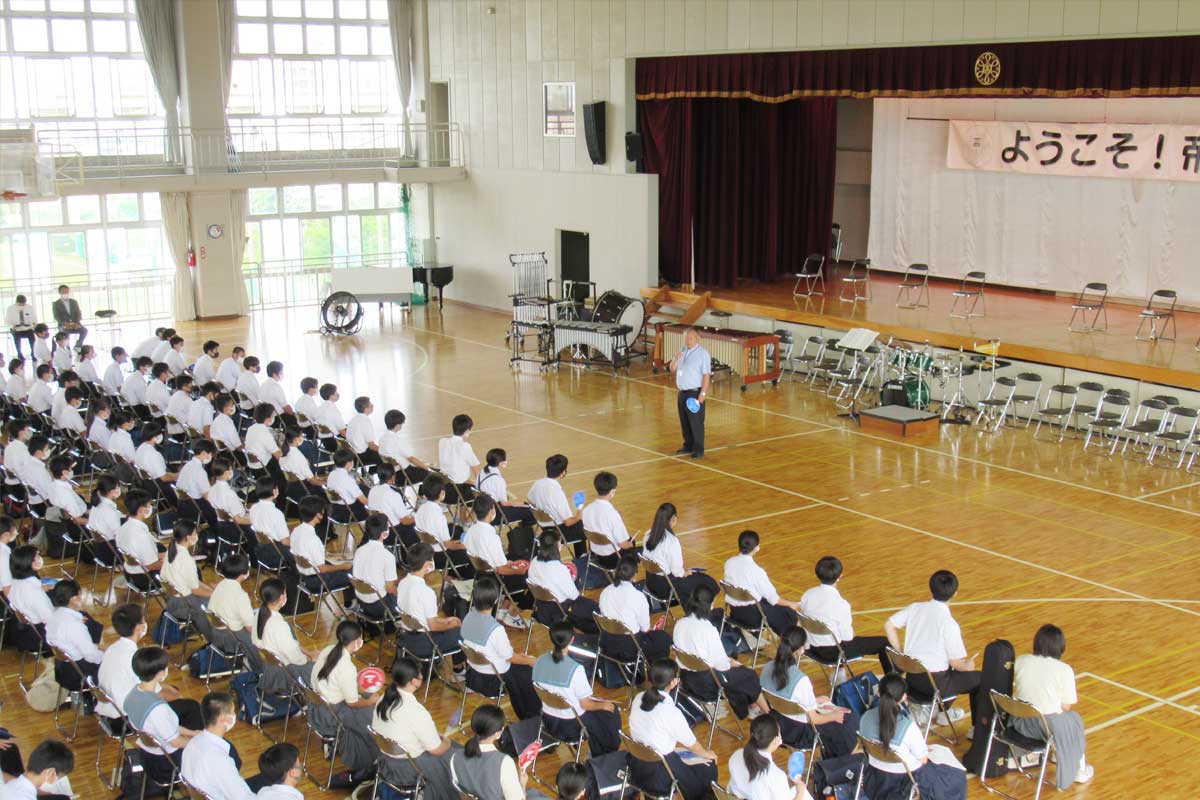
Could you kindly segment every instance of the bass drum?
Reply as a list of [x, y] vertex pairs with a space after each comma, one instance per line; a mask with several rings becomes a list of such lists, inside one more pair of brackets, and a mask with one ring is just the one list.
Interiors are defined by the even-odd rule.
[[634, 344], [641, 333], [645, 317], [644, 305], [640, 299], [630, 298], [610, 289], [599, 297], [591, 315], [591, 321], [618, 324], [630, 330], [625, 335], [622, 343], [627, 351]]
[[908, 407], [916, 409], [923, 409], [927, 407], [931, 396], [929, 386], [927, 382], [914, 376], [910, 376], [903, 381], [903, 388], [908, 400]]

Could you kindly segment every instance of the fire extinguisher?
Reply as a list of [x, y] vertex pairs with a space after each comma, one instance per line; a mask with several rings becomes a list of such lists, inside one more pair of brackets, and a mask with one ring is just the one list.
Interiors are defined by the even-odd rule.
[[190, 268], [196, 268], [196, 258], [194, 249], [190, 246], [187, 253], [187, 266]]

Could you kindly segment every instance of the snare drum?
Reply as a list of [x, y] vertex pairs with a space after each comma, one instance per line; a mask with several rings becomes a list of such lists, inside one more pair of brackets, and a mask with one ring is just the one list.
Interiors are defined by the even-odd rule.
[[908, 370], [912, 372], [928, 373], [932, 371], [935, 366], [935, 359], [931, 354], [924, 352], [918, 352], [910, 354], [907, 366]]

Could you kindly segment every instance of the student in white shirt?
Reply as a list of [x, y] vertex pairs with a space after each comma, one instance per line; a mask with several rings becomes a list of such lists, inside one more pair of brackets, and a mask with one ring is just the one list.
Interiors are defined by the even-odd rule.
[[426, 661], [434, 654], [430, 638], [441, 652], [456, 651], [452, 657], [454, 674], [457, 680], [465, 677], [465, 656], [460, 650], [461, 632], [461, 619], [456, 616], [439, 616], [437, 593], [426, 582], [426, 576], [435, 571], [433, 547], [425, 543], [417, 543], [408, 549], [408, 574], [397, 583], [396, 602], [398, 611], [410, 615], [421, 624], [420, 630], [403, 628], [400, 633], [401, 643], [405, 651]]
[[[750, 669], [737, 663], [728, 656], [719, 631], [711, 620], [713, 594], [706, 589], [697, 589], [689, 600], [687, 615], [676, 622], [673, 633], [674, 644], [677, 649], [699, 657], [707, 665], [720, 674], [725, 696], [730, 708], [739, 719], [745, 719], [752, 705], [765, 714], [770, 710], [763, 696], [759, 677]], [[711, 671], [693, 672], [684, 668], [681, 679], [685, 688], [693, 696], [711, 698], [716, 696], [717, 689]]]
[[[319, 391], [322, 402], [317, 409], [313, 421], [337, 436], [345, 435], [346, 425], [344, 419], [336, 404], [340, 397], [337, 386], [331, 383], [321, 384]], [[337, 445], [336, 440], [327, 437], [324, 442], [325, 449], [332, 449]]]
[[145, 591], [158, 584], [156, 575], [161, 568], [162, 559], [157, 542], [145, 522], [153, 515], [153, 508], [150, 496], [145, 492], [135, 489], [129, 492], [126, 497], [126, 506], [129, 516], [118, 530], [115, 541], [121, 553], [132, 557], [137, 560], [137, 565], [128, 565], [124, 567], [126, 579], [132, 582], [139, 590]]
[[0, 516], [0, 594], [7, 598], [12, 582], [10, 562], [12, 549], [11, 545], [17, 539], [19, 531], [11, 518], [7, 516]]
[[30, 457], [28, 443], [32, 437], [32, 430], [27, 419], [12, 419], [7, 422], [8, 443], [4, 446], [3, 461], [6, 473], [6, 483], [11, 487], [21, 483], [25, 463]]
[[604, 569], [612, 570], [618, 561], [619, 551], [633, 548], [634, 544], [625, 526], [620, 514], [612, 503], [618, 483], [617, 477], [612, 472], [602, 471], [594, 476], [593, 484], [597, 494], [597, 499], [586, 505], [582, 511], [582, 520], [585, 531], [604, 534], [611, 544], [601, 545], [589, 543], [590, 559]]
[[259, 402], [271, 404], [277, 415], [281, 415], [282, 420], [285, 425], [295, 427], [296, 419], [292, 408], [287, 402], [285, 393], [281, 383], [283, 376], [283, 363], [278, 361], [270, 361], [266, 366], [267, 379], [260, 384], [259, 391]]
[[551, 625], [563, 619], [560, 607], [566, 612], [566, 618], [582, 633], [594, 635], [599, 633], [593, 614], [600, 610], [597, 602], [581, 594], [575, 580], [567, 566], [561, 562], [560, 542], [557, 534], [552, 531], [543, 531], [538, 540], [538, 546], [528, 572], [528, 582], [548, 590], [555, 598], [558, 605], [535, 600], [534, 618], [545, 625]]
[[86, 503], [75, 490], [71, 482], [73, 477], [72, 460], [66, 456], [56, 456], [50, 460], [48, 467], [53, 479], [48, 500], [50, 504], [59, 510], [65, 523], [81, 526], [87, 524], [88, 507]]
[[143, 340], [135, 347], [130, 355], [135, 360], [142, 357], [151, 357], [157, 347], [161, 344], [163, 334], [167, 329], [163, 327], [157, 327], [154, 332], [154, 335]]
[[242, 363], [245, 356], [245, 349], [240, 346], [235, 346], [232, 350], [230, 356], [221, 361], [215, 377], [216, 381], [228, 392], [236, 388], [242, 368]]
[[250, 411], [259, 403], [259, 381], [257, 375], [261, 369], [259, 359], [254, 356], [247, 356], [242, 363], [242, 370], [238, 377], [235, 390], [241, 396], [240, 405], [243, 410]]
[[[312, 689], [323, 699], [342, 722], [344, 729], [338, 753], [351, 770], [351, 777], [365, 775], [374, 768], [379, 753], [369, 729], [374, 713], [375, 697], [362, 698], [359, 692], [357, 677], [358, 670], [351, 657], [363, 646], [362, 628], [358, 623], [345, 619], [337, 625], [335, 641], [321, 651], [316, 660], [312, 678]], [[307, 712], [316, 715], [313, 722], [328, 729], [332, 720], [326, 720], [327, 710], [321, 706]]]
[[870, 756], [862, 777], [863, 796], [883, 798], [908, 795], [911, 787], [905, 768], [911, 773], [922, 798], [966, 798], [966, 773], [962, 768], [928, 761], [929, 750], [921, 726], [905, 712], [907, 697], [904, 678], [896, 673], [889, 673], [880, 680], [878, 703], [863, 714], [858, 732], [865, 738], [884, 743], [905, 763], [881, 762]]
[[213, 458], [210, 474], [212, 479], [212, 484], [206, 497], [213, 508], [224, 512], [229, 515], [235, 525], [247, 528], [241, 535], [247, 548], [253, 547], [256, 541], [248, 529], [250, 521], [241, 499], [228, 483], [233, 477], [233, 461], [228, 455], [220, 455]]
[[536, 480], [528, 492], [528, 499], [531, 505], [547, 514], [556, 524], [567, 542], [572, 545], [576, 559], [582, 557], [586, 550], [586, 540], [583, 533], [582, 514], [580, 510], [573, 511], [559, 480], [567, 474], [568, 458], [561, 454], [554, 454], [546, 459], [546, 477]]
[[76, 434], [82, 434], [86, 432], [87, 428], [79, 409], [85, 397], [84, 392], [76, 386], [70, 386], [62, 391], [64, 402], [59, 412], [55, 417], [55, 421], [59, 428], [70, 431]]
[[254, 407], [253, 416], [255, 422], [246, 430], [244, 446], [246, 454], [263, 467], [277, 480], [282, 481], [284, 476], [277, 462], [282, 453], [275, 439], [272, 427], [275, 420], [275, 410], [269, 403], [261, 403]]
[[[123, 715], [124, 700], [138, 682], [132, 668], [132, 659], [138, 648], [138, 642], [148, 633], [148, 625], [145, 620], [143, 608], [135, 602], [116, 606], [112, 614], [111, 625], [120, 638], [105, 649], [98, 675], [97, 683], [116, 705], [100, 704], [96, 712], [112, 719]], [[178, 688], [161, 684], [157, 693], [162, 700], [166, 701], [185, 727], [196, 731], [202, 727], [202, 718], [199, 703], [195, 700], [183, 698]]]
[[250, 573], [250, 562], [246, 555], [240, 552], [234, 552], [223, 558], [218, 567], [222, 579], [213, 590], [208, 602], [208, 608], [224, 625], [228, 630], [214, 629], [213, 633], [219, 646], [232, 650], [235, 645], [241, 648], [249, 668], [256, 672], [262, 672], [263, 662], [253, 641], [256, 618], [249, 595], [243, 586]]
[[175, 329], [171, 328], [164, 329], [164, 330], [159, 342], [155, 346], [150, 355], [151, 359], [156, 363], [165, 362], [166, 357], [171, 348], [171, 341], [176, 335]]
[[94, 448], [107, 452], [110, 435], [107, 424], [108, 420], [112, 413], [112, 405], [106, 397], [94, 397], [90, 403], [90, 409], [92, 416], [92, 420], [87, 430], [87, 438]]
[[240, 450], [243, 446], [242, 441], [235, 418], [236, 410], [236, 404], [231, 395], [221, 394], [216, 397], [214, 407], [216, 412], [210, 426], [210, 438], [217, 444], [227, 450], [233, 452]]
[[452, 420], [452, 436], [441, 439], [438, 444], [438, 463], [441, 471], [450, 483], [457, 487], [459, 495], [466, 501], [475, 495], [474, 482], [480, 470], [480, 463], [467, 440], [470, 436], [473, 428], [473, 420], [467, 414], [458, 414]]
[[121, 391], [125, 378], [123, 365], [128, 362], [129, 357], [124, 348], [117, 346], [110, 350], [111, 362], [105, 370], [102, 381], [103, 391], [112, 396], [117, 396]]
[[[492, 524], [495, 519], [495, 502], [487, 495], [479, 495], [472, 502], [472, 511], [475, 521], [463, 534], [468, 556], [485, 563], [502, 582], [507, 592], [496, 617], [506, 625], [521, 629], [527, 628], [529, 624], [520, 615], [520, 608], [533, 608], [532, 596], [526, 588], [528, 563], [512, 561], [505, 553], [498, 534]], [[518, 607], [509, 602], [508, 596], [512, 596]]]
[[73, 362], [72, 352], [69, 343], [69, 336], [63, 332], [54, 335], [51, 363], [54, 368], [55, 372], [60, 373], [72, 370]]
[[719, 586], [713, 578], [700, 570], [685, 568], [680, 543], [673, 530], [677, 522], [677, 508], [670, 502], [660, 504], [656, 511], [652, 525], [643, 543], [642, 556], [660, 567], [665, 575], [660, 575], [646, 570], [646, 589], [656, 597], [665, 601], [671, 596], [667, 581], [669, 581], [681, 603], [686, 604], [692, 593], [701, 586], [708, 588], [715, 596], [719, 591]]
[[164, 362], [156, 362], [151, 369], [151, 379], [146, 386], [145, 397], [145, 402], [149, 408], [152, 415], [157, 418], [162, 418], [167, 412], [171, 397], [171, 390], [167, 383], [171, 378], [170, 370]]
[[5, 385], [4, 392], [12, 401], [19, 401], [25, 398], [27, 394], [27, 389], [24, 374], [24, 361], [19, 358], [13, 358], [8, 363], [8, 367], [9, 377]]
[[779, 726], [774, 717], [765, 714], [751, 722], [749, 739], [744, 747], [734, 752], [728, 760], [729, 778], [727, 789], [737, 797], [747, 800], [812, 800], [803, 782], [803, 774], [790, 781], [787, 773], [774, 762], [774, 753], [782, 744]]
[[[406, 656], [397, 657], [392, 666], [392, 680], [374, 710], [372, 729], [394, 742], [414, 760], [425, 779], [424, 789], [429, 800], [460, 800], [460, 794], [453, 785], [449, 770], [450, 757], [459, 748], [439, 732], [432, 717], [415, 696], [423, 682], [422, 668], [414, 658]], [[398, 785], [409, 785], [415, 775], [405, 761], [385, 758], [382, 762], [383, 777]]]
[[379, 438], [379, 456], [393, 460], [404, 473], [409, 482], [415, 484], [422, 482], [432, 470], [429, 464], [414, 456], [401, 439], [400, 433], [406, 421], [406, 417], [403, 412], [397, 409], [390, 409], [385, 413], [384, 420], [385, 431]]
[[270, 745], [259, 755], [258, 764], [262, 786], [256, 796], [258, 800], [304, 800], [304, 795], [296, 788], [306, 775], [301, 762], [299, 750], [295, 745], [285, 742]]
[[3, 785], [0, 794], [7, 800], [36, 800], [36, 798], [48, 796], [66, 781], [75, 766], [75, 757], [68, 745], [54, 739], [45, 739], [33, 750], [23, 772], [8, 783]]
[[200, 386], [199, 395], [192, 403], [189, 409], [186, 424], [189, 429], [206, 437], [211, 437], [211, 426], [214, 420], [215, 412], [214, 402], [220, 393], [220, 385], [213, 381], [209, 381]]
[[45, 365], [50, 365], [53, 359], [51, 335], [48, 326], [44, 323], [39, 323], [34, 327], [33, 358], [37, 363]]
[[821, 662], [831, 664], [836, 661], [838, 654], [836, 644], [840, 643], [843, 653], [850, 660], [870, 655], [879, 658], [883, 673], [893, 671], [886, 653], [889, 644], [886, 636], [856, 636], [854, 632], [851, 606], [842, 596], [837, 587], [843, 573], [842, 561], [834, 556], [824, 556], [816, 563], [815, 572], [820, 584], [808, 590], [801, 596], [799, 612], [826, 625], [831, 630], [832, 636], [811, 635], [807, 650], [809, 656]]
[[[647, 671], [650, 687], [633, 698], [629, 719], [630, 736], [665, 758], [679, 785], [679, 791], [685, 800], [697, 800], [711, 795], [711, 785], [717, 778], [717, 755], [699, 742], [683, 714], [671, 698], [679, 683], [678, 668], [674, 661], [664, 658], [653, 661]], [[629, 762], [631, 783], [665, 797], [671, 790], [671, 778], [660, 761], [646, 762], [631, 758]], [[700, 763], [685, 763], [676, 748], [686, 749], [705, 760]]]
[[367, 594], [355, 591], [361, 611], [375, 619], [384, 619], [382, 604], [395, 613], [398, 577], [396, 559], [381, 541], [388, 528], [387, 518], [380, 514], [373, 514], [368, 516], [363, 527], [362, 543], [355, 552], [350, 576], [371, 586], [374, 591]]
[[357, 480], [349, 471], [355, 462], [354, 452], [347, 448], [339, 448], [333, 455], [334, 468], [326, 478], [326, 487], [338, 495], [342, 502], [340, 505], [335, 504], [331, 510], [332, 519], [340, 523], [346, 523], [352, 519], [361, 522], [367, 518], [367, 500]]
[[343, 590], [343, 605], [347, 605], [355, 599], [349, 578], [352, 566], [345, 564], [327, 564], [325, 542], [317, 530], [324, 530], [325, 513], [328, 503], [326, 499], [317, 495], [311, 495], [301, 500], [297, 508], [297, 514], [301, 522], [291, 532], [291, 548], [294, 557], [304, 559], [308, 565], [302, 565], [297, 560], [297, 567], [300, 577], [310, 591], [318, 591], [323, 583], [327, 591]]
[[[599, 598], [599, 610], [603, 616], [621, 621], [632, 631], [647, 659], [651, 661], [670, 655], [671, 635], [663, 630], [655, 630], [651, 628], [649, 605], [645, 595], [632, 583], [638, 571], [637, 557], [631, 553], [622, 553], [613, 575], [613, 583], [602, 591]], [[624, 662], [632, 663], [638, 656], [637, 648], [627, 636], [602, 635], [600, 646], [605, 654]]]
[[164, 355], [163, 360], [167, 365], [170, 371], [173, 376], [178, 376], [187, 371], [186, 359], [183, 350], [184, 350], [185, 340], [177, 335], [170, 338], [170, 348]]
[[801, 750], [810, 748], [818, 731], [824, 757], [848, 756], [857, 746], [858, 717], [852, 710], [834, 706], [827, 696], [816, 696], [811, 679], [801, 670], [799, 664], [804, 654], [808, 638], [804, 629], [796, 625], [779, 638], [778, 648], [772, 661], [767, 663], [760, 675], [763, 691], [797, 702], [806, 712], [789, 716], [773, 710], [778, 721], [783, 741], [791, 748]]
[[325, 484], [325, 479], [314, 474], [311, 463], [302, 446], [305, 442], [304, 433], [297, 427], [286, 427], [283, 436], [283, 443], [280, 447], [280, 456], [277, 461], [284, 478], [287, 482], [286, 497], [297, 503], [305, 497], [314, 494], [323, 494], [321, 489]]
[[[944, 697], [968, 695], [973, 721], [976, 713], [981, 675], [975, 668], [975, 656], [968, 657], [959, 626], [949, 609], [949, 602], [958, 592], [958, 578], [949, 570], [937, 570], [929, 579], [931, 600], [912, 604], [892, 615], [885, 623], [885, 633], [892, 647], [921, 661], [936, 682]], [[923, 674], [909, 677], [910, 686], [916, 695], [928, 696], [933, 693], [928, 676]], [[951, 721], [963, 718], [962, 710], [951, 708], [950, 716]], [[900, 629], [905, 629], [905, 638], [902, 650], [899, 633]]]
[[395, 483], [397, 472], [391, 464], [381, 463], [376, 469], [376, 476], [378, 483], [369, 490], [367, 496], [367, 507], [369, 511], [385, 514], [393, 533], [399, 536], [405, 548], [415, 545], [418, 540], [415, 527], [415, 512], [404, 492], [396, 488]]
[[150, 779], [163, 785], [168, 784], [181, 761], [180, 750], [201, 731], [183, 726], [175, 710], [159, 694], [161, 686], [168, 674], [170, 662], [167, 652], [163, 648], [154, 646], [137, 649], [132, 658], [132, 671], [139, 681], [122, 702], [125, 714], [135, 729], [147, 734], [157, 744], [145, 746], [141, 739], [137, 740], [143, 767]]
[[438, 540], [434, 547], [438, 568], [445, 567], [445, 559], [449, 553], [451, 567], [459, 579], [466, 579], [473, 576], [474, 572], [466, 553], [466, 545], [459, 537], [461, 530], [457, 524], [452, 526], [448, 523], [442, 504], [446, 498], [445, 481], [439, 474], [432, 474], [421, 484], [420, 491], [421, 501], [418, 506], [414, 518], [415, 529]]
[[192, 552], [200, 540], [196, 523], [192, 519], [176, 519], [172, 532], [172, 540], [166, 551], [160, 573], [161, 581], [175, 589], [178, 595], [167, 593], [167, 608], [178, 619], [190, 620], [202, 634], [208, 637], [211, 633], [206, 614], [207, 602], [214, 588], [202, 581], [197, 564]]
[[500, 586], [494, 575], [484, 574], [475, 578], [471, 596], [471, 608], [463, 619], [461, 634], [464, 646], [471, 645], [486, 656], [487, 665], [475, 666], [468, 661], [466, 687], [490, 697], [496, 696], [502, 682], [507, 692], [518, 719], [528, 719], [541, 713], [542, 704], [532, 684], [532, 666], [535, 659], [527, 654], [515, 653], [508, 638], [507, 629], [493, 617], [501, 592]]
[[190, 786], [203, 792], [204, 797], [214, 800], [249, 800], [254, 794], [239, 773], [238, 764], [232, 756], [232, 746], [224, 737], [237, 725], [237, 706], [232, 696], [224, 692], [210, 692], [204, 696], [201, 705], [205, 728], [188, 741], [182, 752], [180, 776]]
[[67, 370], [58, 374], [58, 388], [52, 397], [50, 412], [51, 418], [58, 427], [62, 427], [60, 418], [67, 404], [66, 395], [66, 389], [71, 388], [80, 389], [80, 378], [73, 370]]
[[126, 404], [141, 412], [149, 413], [147, 406], [147, 375], [150, 371], [154, 363], [151, 359], [143, 357], [136, 360], [134, 370], [124, 379], [120, 391], [121, 396]]
[[141, 444], [135, 449], [134, 464], [149, 476], [157, 485], [160, 492], [174, 502], [176, 498], [174, 484], [178, 477], [177, 473], [168, 471], [166, 460], [159, 449], [164, 439], [163, 427], [158, 422], [148, 422], [141, 427]]
[[202, 346], [202, 355], [198, 357], [193, 367], [192, 374], [195, 381], [199, 386], [215, 380], [219, 354], [219, 343], [213, 340], [206, 340]]
[[350, 419], [346, 429], [346, 442], [355, 452], [364, 466], [371, 468], [381, 463], [378, 440], [373, 421], [370, 416], [374, 412], [374, 407], [369, 397], [361, 396], [354, 400], [355, 415]]
[[498, 505], [498, 511], [504, 522], [526, 525], [536, 525], [536, 519], [530, 506], [512, 501], [508, 495], [506, 482], [501, 471], [507, 464], [507, 455], [505, 450], [500, 448], [492, 448], [485, 455], [485, 466], [478, 475], [475, 486], [476, 490], [493, 498]]
[[747, 591], [758, 599], [757, 603], [745, 603], [726, 599], [730, 621], [744, 629], [757, 629], [764, 616], [768, 625], [777, 635], [797, 624], [799, 603], [782, 599], [765, 570], [755, 562], [754, 555], [760, 550], [760, 537], [754, 530], [744, 530], [738, 535], [737, 544], [739, 553], [726, 561], [724, 567], [724, 581]]
[[[1073, 782], [1086, 783], [1094, 776], [1094, 769], [1086, 760], [1086, 745], [1083, 719], [1074, 708], [1078, 701], [1074, 670], [1061, 660], [1066, 648], [1065, 634], [1058, 626], [1047, 624], [1040, 627], [1035, 636], [1031, 654], [1022, 654], [1015, 659], [1013, 695], [1014, 699], [1032, 704], [1043, 716], [1053, 738], [1057, 757], [1056, 786], [1065, 791]], [[1040, 741], [1046, 735], [1037, 719], [1012, 717], [1009, 722], [1019, 733]]]
[[191, 445], [193, 455], [180, 469], [175, 485], [182, 512], [204, 519], [209, 526], [215, 527], [217, 523], [215, 512], [206, 497], [211, 488], [211, 484], [208, 473], [208, 466], [215, 457], [215, 446], [210, 439], [197, 439]]
[[96, 394], [96, 385], [100, 383], [100, 378], [94, 363], [96, 353], [93, 345], [81, 345], [75, 370], [88, 389], [89, 394]]
[[167, 429], [169, 433], [177, 436], [182, 435], [185, 431], [193, 401], [191, 395], [194, 380], [188, 374], [184, 373], [175, 376], [171, 383], [173, 390], [166, 409], [167, 423]]
[[258, 561], [268, 565], [273, 569], [281, 566], [280, 559], [288, 567], [293, 566], [290, 550], [290, 532], [284, 512], [280, 510], [276, 504], [278, 496], [278, 487], [273, 478], [266, 477], [257, 479], [254, 496], [257, 500], [248, 511], [252, 530], [266, 538], [268, 542], [258, 542], [255, 550]]
[[122, 515], [115, 502], [121, 495], [121, 486], [113, 475], [101, 474], [97, 479], [89, 501], [88, 529], [101, 537], [103, 543], [93, 537], [90, 543], [94, 556], [106, 565], [120, 565], [121, 562], [112, 544], [122, 523]]
[[49, 412], [52, 404], [53, 393], [48, 383], [53, 380], [54, 376], [53, 368], [47, 364], [41, 364], [36, 369], [36, 378], [29, 390], [26, 402], [32, 410], [40, 414]]
[[559, 710], [543, 704], [543, 722], [547, 730], [561, 741], [572, 741], [579, 736], [579, 724], [576, 720], [577, 714], [586, 729], [589, 751], [593, 757], [617, 751], [620, 747], [621, 716], [615, 703], [593, 696], [585, 665], [574, 660], [568, 650], [575, 636], [571, 622], [564, 620], [551, 626], [549, 633], [552, 649], [538, 658], [533, 667], [532, 677], [535, 684], [559, 696], [570, 705], [571, 709]]
[[[270, 578], [262, 582], [258, 590], [260, 602], [252, 638], [256, 646], [274, 656], [280, 663], [264, 662], [264, 673], [260, 679], [260, 688], [267, 694], [286, 694], [292, 683], [288, 676], [302, 682], [306, 686], [311, 686], [311, 676], [317, 651], [304, 648], [300, 645], [283, 611], [288, 599], [284, 582], [277, 578]], [[288, 675], [282, 674], [279, 664], [287, 671]]]
[[317, 396], [318, 398], [319, 381], [313, 377], [304, 377], [300, 383], [301, 392], [294, 405], [294, 410], [297, 420], [297, 425], [306, 431], [306, 435], [314, 436], [313, 425], [318, 411]]
[[[75, 580], [65, 579], [58, 581], [48, 593], [55, 610], [45, 628], [47, 643], [63, 652], [88, 679], [96, 680], [104, 652], [98, 647], [103, 631], [103, 625], [82, 612], [81, 588]], [[56, 662], [55, 673], [59, 684], [70, 691], [77, 691], [83, 688], [74, 669], [65, 663]]]
[[108, 451], [113, 455], [119, 457], [128, 463], [133, 463], [136, 454], [136, 450], [131, 433], [137, 421], [135, 416], [122, 411], [116, 411], [111, 414], [107, 422], [109, 432]]
[[54, 481], [45, 463], [50, 454], [50, 444], [46, 436], [38, 435], [30, 438], [28, 446], [29, 457], [22, 462], [18, 476], [26, 486], [28, 501], [40, 514], [45, 514]]
[[[9, 588], [8, 603], [11, 607], [22, 614], [44, 639], [45, 626], [51, 619], [54, 608], [41, 582], [39, 571], [44, 565], [41, 554], [34, 545], [22, 545], [12, 549], [10, 556], [10, 570], [12, 582]], [[33, 631], [23, 625], [18, 625], [16, 629], [17, 643], [20, 649], [36, 653], [38, 644]]]

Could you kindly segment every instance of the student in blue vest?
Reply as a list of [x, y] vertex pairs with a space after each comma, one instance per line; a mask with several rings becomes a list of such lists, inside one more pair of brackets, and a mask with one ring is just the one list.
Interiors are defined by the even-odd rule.
[[541, 713], [541, 702], [533, 688], [532, 669], [535, 659], [527, 654], [514, 652], [505, 627], [494, 618], [497, 602], [501, 596], [500, 586], [493, 575], [482, 575], [475, 579], [471, 600], [471, 609], [464, 618], [461, 629], [461, 639], [486, 654], [488, 665], [481, 670], [468, 662], [466, 687], [490, 697], [496, 696], [502, 682], [510, 697], [513, 708], [520, 720], [535, 717]]
[[570, 621], [563, 620], [550, 627], [552, 651], [539, 657], [533, 666], [532, 677], [535, 684], [559, 696], [569, 704], [573, 710], [559, 710], [543, 705], [542, 714], [546, 730], [562, 741], [575, 741], [579, 734], [579, 725], [576, 714], [586, 728], [590, 754], [597, 757], [618, 750], [620, 746], [621, 715], [615, 703], [594, 697], [586, 668], [569, 656], [568, 649], [574, 638], [574, 631]]
[[760, 681], [764, 691], [794, 701], [806, 709], [804, 714], [791, 716], [771, 711], [778, 721], [783, 742], [793, 749], [806, 749], [811, 747], [816, 732], [820, 733], [824, 757], [836, 757], [851, 754], [857, 743], [858, 718], [852, 710], [833, 706], [828, 697], [816, 696], [811, 679], [798, 666], [804, 654], [808, 636], [803, 628], [795, 626], [786, 631], [780, 638], [774, 659], [764, 667]]
[[[865, 738], [888, 743], [891, 750], [901, 758], [913, 776], [922, 800], [964, 800], [966, 796], [966, 773], [962, 768], [929, 762], [929, 751], [919, 725], [912, 720], [904, 707], [907, 700], [905, 679], [896, 673], [889, 673], [879, 682], [879, 703], [864, 713], [858, 732]], [[882, 762], [869, 757], [863, 778], [863, 795], [886, 800], [909, 797], [910, 785], [904, 765]]]
[[180, 766], [181, 749], [201, 730], [182, 727], [175, 711], [158, 693], [168, 674], [170, 660], [167, 653], [162, 647], [144, 647], [135, 652], [132, 659], [132, 669], [139, 682], [123, 700], [123, 711], [134, 729], [152, 738], [154, 745], [147, 745], [139, 739], [138, 744], [145, 773], [152, 782], [164, 785], [171, 780], [175, 769]]

